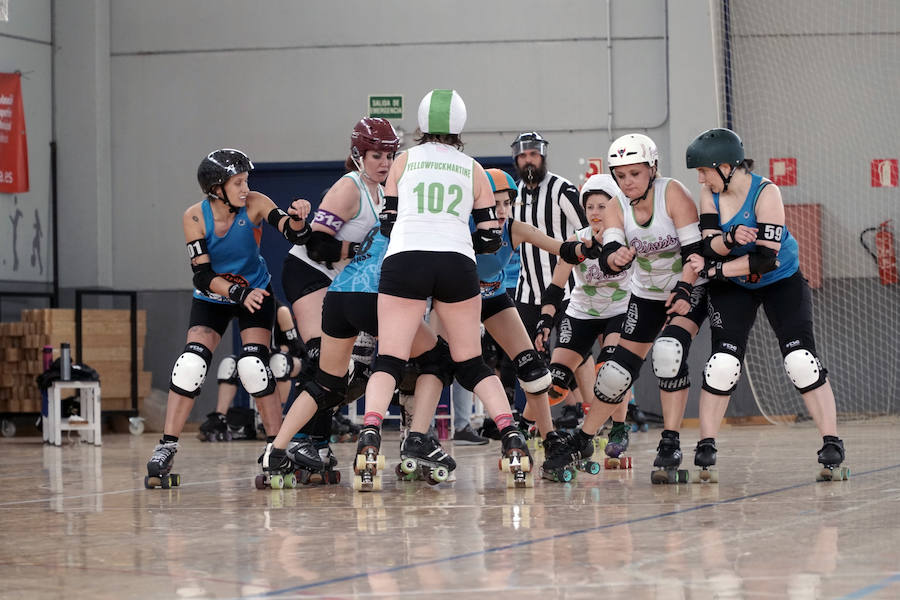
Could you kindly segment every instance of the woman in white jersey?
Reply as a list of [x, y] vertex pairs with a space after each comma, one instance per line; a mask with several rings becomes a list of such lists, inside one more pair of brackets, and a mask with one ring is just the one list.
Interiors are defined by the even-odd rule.
[[[560, 403], [576, 378], [575, 371], [591, 354], [592, 345], [599, 340], [602, 346], [600, 356], [602, 361], [611, 355], [617, 343], [628, 304], [631, 268], [610, 274], [604, 273], [596, 259], [589, 259], [576, 266], [560, 262], [554, 269], [552, 281], [542, 297], [542, 309], [535, 342], [539, 350], [543, 350], [550, 334], [551, 325], [563, 302], [563, 288], [574, 270], [575, 283], [568, 305], [556, 328], [556, 344], [552, 352], [550, 368], [554, 384], [551, 390], [551, 402]], [[606, 214], [615, 210], [609, 206], [614, 203], [621, 206], [625, 201], [613, 178], [607, 174], [598, 174], [589, 178], [582, 187], [580, 194], [582, 204], [589, 226], [576, 232], [571, 239], [575, 240], [602, 235], [605, 228]], [[544, 467], [544, 477], [558, 478], [572, 461], [571, 451], [563, 444], [569, 435], [564, 432], [556, 432], [543, 440], [547, 458]], [[627, 411], [627, 401], [622, 401], [615, 409], [607, 452], [612, 457], [619, 458], [628, 447], [628, 429], [624, 422]], [[591, 379], [578, 386], [586, 391], [594, 386]]]
[[612, 174], [628, 202], [624, 208], [612, 203], [603, 237], [604, 246], [599, 265], [608, 273], [619, 273], [634, 264], [631, 281], [631, 295], [619, 342], [599, 371], [594, 387], [594, 395], [598, 400], [572, 439], [583, 456], [593, 452], [592, 437], [615, 410], [638, 376], [643, 360], [653, 347], [652, 364], [659, 383], [664, 426], [651, 480], [655, 483], [677, 482], [687, 478], [687, 471], [678, 470], [682, 457], [679, 434], [690, 385], [687, 362], [690, 345], [706, 315], [706, 280], [698, 280], [697, 270], [681, 268], [691, 255], [702, 252], [697, 208], [686, 188], [677, 180], [658, 176], [658, 152], [654, 142], [643, 134], [629, 134], [616, 139], [609, 149], [608, 162]]
[[[312, 219], [312, 232], [308, 245], [294, 245], [283, 265], [282, 283], [287, 298], [292, 307], [300, 336], [306, 348], [307, 358], [297, 384], [299, 390], [315, 377], [322, 338], [322, 306], [327, 289], [333, 279], [359, 250], [360, 244], [378, 220], [378, 214], [383, 205], [383, 189], [381, 185], [387, 176], [400, 141], [390, 123], [385, 119], [365, 117], [355, 125], [350, 137], [350, 154], [344, 164], [348, 171], [326, 193]], [[328, 442], [331, 432], [332, 415], [330, 411], [321, 411], [305, 425], [295, 438], [302, 452], [311, 455], [321, 450], [325, 459], [331, 460]], [[290, 408], [289, 402], [284, 409], [286, 415]]]
[[[356, 470], [364, 481], [375, 473], [381, 440], [380, 429], [383, 418], [409, 356], [413, 338], [423, 318], [428, 296], [446, 331], [457, 380], [467, 389], [476, 393], [501, 431], [503, 454], [517, 484], [526, 485], [531, 461], [523, 434], [515, 427], [501, 382], [482, 359], [479, 320], [481, 308], [479, 280], [476, 268], [475, 253], [495, 253], [502, 245], [502, 233], [496, 221], [493, 192], [481, 164], [460, 151], [463, 146], [460, 136], [467, 115], [464, 102], [455, 90], [433, 90], [424, 97], [418, 108], [419, 144], [396, 158], [385, 184], [385, 210], [382, 214], [383, 231], [390, 234], [390, 241], [382, 267], [378, 299], [379, 349], [366, 390], [366, 413], [358, 444]], [[470, 233], [469, 222], [471, 213], [477, 229]]]

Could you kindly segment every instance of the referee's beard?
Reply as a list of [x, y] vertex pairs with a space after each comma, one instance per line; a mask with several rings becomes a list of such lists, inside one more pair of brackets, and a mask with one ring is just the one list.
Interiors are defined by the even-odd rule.
[[523, 169], [517, 169], [520, 177], [527, 185], [533, 186], [541, 182], [546, 175], [547, 171], [545, 161], [542, 161], [539, 167], [527, 163]]

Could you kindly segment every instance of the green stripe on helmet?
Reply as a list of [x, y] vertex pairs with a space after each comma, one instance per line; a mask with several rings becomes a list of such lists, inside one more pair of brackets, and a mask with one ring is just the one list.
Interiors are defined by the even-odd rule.
[[450, 131], [450, 112], [453, 90], [433, 90], [429, 107], [428, 124], [429, 129], [428, 133], [439, 134], [448, 134]]

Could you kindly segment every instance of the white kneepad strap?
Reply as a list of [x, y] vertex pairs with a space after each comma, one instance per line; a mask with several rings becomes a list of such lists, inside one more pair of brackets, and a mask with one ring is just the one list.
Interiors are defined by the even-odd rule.
[[220, 361], [217, 372], [217, 381], [220, 383], [238, 384], [237, 366], [237, 361], [235, 355], [228, 355]]
[[804, 348], [791, 351], [784, 357], [784, 368], [795, 387], [802, 393], [813, 390], [825, 383], [825, 374], [816, 355]]
[[293, 359], [290, 355], [283, 352], [276, 352], [270, 355], [269, 362], [270, 370], [277, 381], [286, 381], [290, 379], [291, 372], [293, 369]]
[[681, 371], [684, 358], [684, 349], [681, 342], [677, 339], [673, 337], [659, 337], [653, 345], [651, 360], [654, 373], [658, 378], [664, 379], [668, 379], [677, 377]]
[[212, 355], [211, 351], [202, 344], [191, 342], [185, 346], [183, 353], [179, 356], [174, 365], [170, 381], [170, 390], [187, 397], [194, 398], [199, 394], [207, 373]]
[[237, 367], [240, 380], [247, 392], [255, 397], [262, 397], [271, 394], [275, 388], [275, 381], [268, 363], [268, 348], [258, 344], [247, 344], [243, 346], [241, 355], [237, 363]]
[[631, 386], [633, 379], [630, 373], [624, 366], [613, 360], [607, 360], [600, 369], [594, 387], [594, 393], [598, 400], [607, 403], [617, 404], [621, 402], [624, 394]]
[[713, 393], [721, 394], [730, 394], [735, 388], [741, 375], [741, 361], [734, 355], [722, 352], [717, 352], [711, 355], [704, 368], [704, 388]]

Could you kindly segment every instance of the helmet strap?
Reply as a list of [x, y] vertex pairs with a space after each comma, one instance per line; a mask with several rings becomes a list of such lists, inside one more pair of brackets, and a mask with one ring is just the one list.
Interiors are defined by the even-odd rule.
[[715, 168], [717, 172], [722, 180], [724, 185], [722, 193], [726, 192], [729, 184], [736, 170], [736, 169], [733, 165], [731, 171], [727, 177], [723, 175], [718, 164]]
[[634, 206], [647, 197], [653, 186], [656, 178], [657, 172], [657, 167], [652, 167], [653, 171], [645, 191], [641, 196], [635, 199], [629, 199], [630, 206]]
[[226, 205], [231, 213], [238, 213], [238, 208], [237, 208], [229, 202], [226, 191], [225, 190], [224, 185], [219, 185], [222, 193], [222, 197], [218, 198]]

